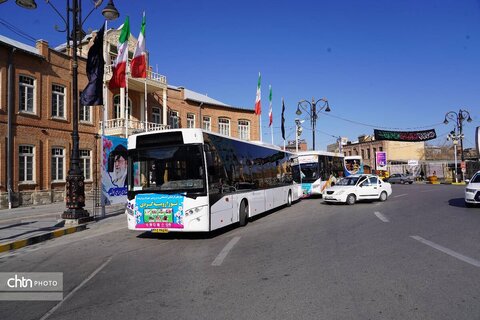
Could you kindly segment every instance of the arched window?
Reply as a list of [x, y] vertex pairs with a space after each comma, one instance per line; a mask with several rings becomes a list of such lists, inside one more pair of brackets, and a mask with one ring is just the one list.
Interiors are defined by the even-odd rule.
[[156, 124], [162, 124], [162, 117], [161, 108], [159, 107], [153, 107], [152, 110], [152, 122]]
[[[120, 95], [115, 95], [114, 98], [114, 119], [123, 118], [122, 115], [123, 114], [121, 108], [120, 99]], [[129, 97], [128, 99], [128, 119], [130, 119], [132, 118], [131, 113], [132, 115], [132, 101]]]
[[221, 134], [228, 136], [230, 136], [230, 120], [227, 118], [219, 118], [218, 121], [218, 132]]
[[239, 120], [238, 123], [238, 130], [239, 138], [243, 140], [250, 140], [250, 122], [247, 120]]

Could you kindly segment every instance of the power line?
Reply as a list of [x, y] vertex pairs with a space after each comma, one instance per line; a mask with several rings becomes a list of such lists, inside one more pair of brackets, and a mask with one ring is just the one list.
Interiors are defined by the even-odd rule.
[[348, 122], [364, 126], [375, 128], [385, 129], [396, 130], [411, 130], [424, 129], [438, 126], [443, 124], [443, 122], [433, 124], [424, 126], [407, 128], [401, 128], [387, 127], [369, 124], [364, 123], [357, 121], [347, 119], [324, 112], [321, 112], [321, 114], [326, 115], [326, 116], [338, 119]]
[[17, 27], [3, 19], [0, 18], [0, 24], [2, 25], [19, 36], [25, 39], [34, 43], [36, 42], [36, 39], [28, 34], [21, 30]]

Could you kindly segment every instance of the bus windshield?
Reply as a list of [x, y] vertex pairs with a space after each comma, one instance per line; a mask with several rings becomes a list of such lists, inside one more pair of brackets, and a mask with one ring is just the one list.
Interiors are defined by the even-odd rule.
[[317, 163], [302, 163], [304, 164], [294, 166], [293, 168], [293, 172], [294, 180], [298, 182], [300, 181], [305, 182], [314, 182], [320, 178], [319, 171], [319, 164]]
[[205, 185], [205, 172], [203, 160], [203, 154], [201, 145], [195, 145], [166, 146], [146, 149], [137, 149], [129, 153], [129, 158], [130, 170], [132, 176], [129, 182], [129, 191], [140, 192], [164, 192], [168, 193], [181, 192], [206, 192]]

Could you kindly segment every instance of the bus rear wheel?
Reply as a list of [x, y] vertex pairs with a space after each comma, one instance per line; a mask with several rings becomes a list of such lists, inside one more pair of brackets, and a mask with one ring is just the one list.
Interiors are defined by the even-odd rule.
[[248, 205], [246, 201], [247, 200], [242, 200], [239, 210], [239, 222], [240, 226], [244, 226], [247, 224], [248, 220]]
[[287, 207], [290, 207], [292, 204], [292, 195], [291, 190], [289, 190], [287, 198]]

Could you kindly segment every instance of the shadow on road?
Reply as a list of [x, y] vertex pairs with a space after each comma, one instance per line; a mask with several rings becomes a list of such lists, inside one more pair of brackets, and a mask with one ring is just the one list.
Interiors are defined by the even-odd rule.
[[450, 206], [465, 208], [465, 203], [464, 198], [453, 198], [455, 199], [450, 199], [448, 202]]

